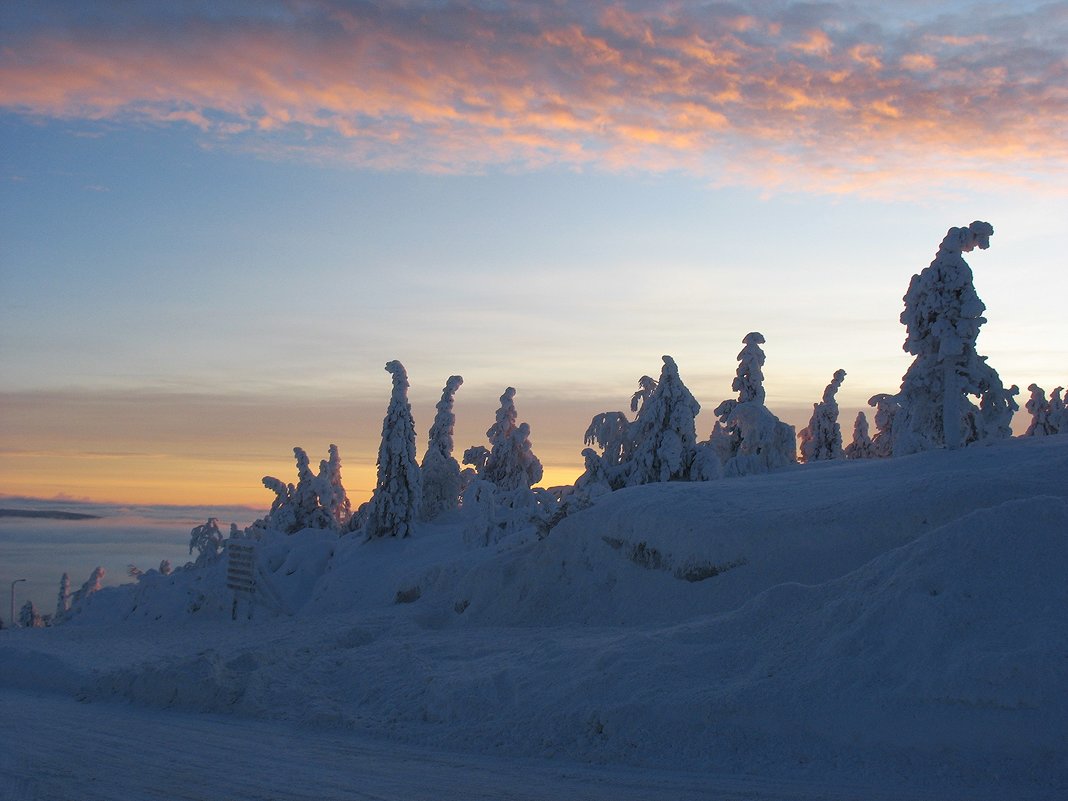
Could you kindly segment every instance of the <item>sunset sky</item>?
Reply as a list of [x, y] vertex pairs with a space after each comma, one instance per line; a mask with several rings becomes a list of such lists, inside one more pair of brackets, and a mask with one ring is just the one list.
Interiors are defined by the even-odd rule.
[[978, 346], [1007, 384], [1054, 386], [1068, 384], [1065, 242], [1068, 226], [1068, 2], [720, 3], [306, 2], [3, 3], [0, 21], [0, 494], [144, 503], [270, 503], [261, 475], [294, 480], [291, 447], [300, 444], [316, 464], [336, 442], [353, 499], [367, 498], [390, 385], [384, 362], [398, 358], [408, 369], [420, 451], [444, 381], [459, 373], [457, 448], [483, 443], [501, 392], [510, 384], [550, 483], [571, 482], [581, 470], [582, 432], [597, 411], [624, 409], [640, 375], [657, 375], [667, 353], [704, 409], [697, 421], [701, 438], [712, 430], [712, 409], [727, 396], [744, 334], [765, 334], [767, 402], [772, 411], [800, 428], [837, 367], [849, 373], [839, 397], [845, 434], [870, 394], [896, 390], [908, 362], [898, 317], [909, 278], [929, 263], [948, 227], [987, 219], [995, 228], [990, 250], [967, 255], [988, 310]]

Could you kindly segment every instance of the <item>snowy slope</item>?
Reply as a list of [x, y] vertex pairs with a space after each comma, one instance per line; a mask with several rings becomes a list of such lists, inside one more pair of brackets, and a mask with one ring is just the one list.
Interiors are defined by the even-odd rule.
[[0, 641], [0, 687], [49, 689], [91, 700], [124, 699], [147, 705], [315, 725], [320, 731], [357, 732], [436, 749], [507, 756], [548, 757], [713, 774], [749, 774], [843, 785], [874, 782], [902, 796], [999, 793], [1012, 798], [1064, 798], [1068, 784], [1068, 438], [1057, 437], [872, 462], [815, 464], [769, 475], [698, 484], [651, 485], [620, 491], [558, 525], [545, 540], [507, 540], [496, 548], [466, 549], [458, 523], [423, 527], [411, 540], [368, 542], [303, 535], [266, 544], [265, 553], [278, 592], [294, 615], [231, 623], [220, 568], [97, 593], [74, 622], [52, 630], [3, 632]]

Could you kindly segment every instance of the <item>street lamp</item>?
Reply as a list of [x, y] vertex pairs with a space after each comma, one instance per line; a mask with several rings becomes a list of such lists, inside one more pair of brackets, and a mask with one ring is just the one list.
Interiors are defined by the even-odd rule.
[[10, 613], [11, 627], [14, 628], [18, 626], [15, 616], [15, 586], [17, 583], [26, 581], [25, 577], [20, 579], [17, 579], [11, 582], [10, 595]]

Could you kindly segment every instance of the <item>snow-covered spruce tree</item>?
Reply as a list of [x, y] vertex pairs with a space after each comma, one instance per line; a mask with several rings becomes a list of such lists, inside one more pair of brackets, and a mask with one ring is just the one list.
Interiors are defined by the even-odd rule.
[[801, 460], [806, 463], [818, 460], [844, 458], [841, 429], [838, 420], [839, 408], [835, 397], [846, 375], [845, 370], [839, 369], [834, 374], [831, 383], [826, 387], [821, 402], [813, 404], [813, 413], [807, 427], [798, 434], [800, 441]]
[[1062, 396], [1063, 387], [1056, 387], [1051, 394], [1049, 403], [1050, 405], [1050, 421], [1052, 426], [1055, 427], [1059, 434], [1068, 434], [1068, 406]]
[[867, 418], [864, 412], [860, 410], [855, 421], [851, 443], [844, 448], [844, 454], [847, 459], [865, 459], [874, 457], [873, 443], [869, 433], [869, 426]]
[[494, 424], [487, 431], [490, 449], [478, 446], [467, 449], [464, 454], [464, 463], [474, 465], [477, 470], [475, 478], [467, 483], [463, 492], [462, 510], [465, 521], [465, 540], [475, 544], [490, 544], [505, 536], [534, 529], [543, 534], [558, 508], [558, 498], [546, 490], [534, 487], [542, 478], [544, 469], [532, 449], [529, 424], [516, 423], [517, 413], [514, 402], [516, 390], [509, 386], [502, 395]]
[[68, 573], [64, 572], [61, 577], [60, 586], [57, 599], [57, 605], [54, 619], [57, 621], [61, 620], [70, 608], [71, 593], [70, 584], [70, 578]]
[[293, 484], [288, 484], [272, 476], [264, 476], [261, 481], [265, 487], [275, 493], [275, 498], [272, 503], [268, 514], [253, 523], [251, 529], [269, 529], [292, 533], [300, 529], [295, 511], [296, 507], [292, 500], [295, 488]]
[[[1046, 397], [1045, 390], [1033, 382], [1028, 388], [1031, 395], [1025, 406], [1026, 411], [1031, 415], [1031, 421], [1025, 432], [1025, 436], [1047, 436], [1058, 433], [1058, 428], [1053, 418], [1053, 407], [1051, 403]], [[1061, 388], [1056, 391], [1058, 395]]]
[[980, 396], [980, 405], [977, 413], [971, 403], [965, 417], [966, 442], [985, 441], [1012, 437], [1011, 423], [1014, 413], [1020, 409], [1015, 397], [1019, 394], [1019, 387], [1015, 385], [1005, 388], [998, 374], [987, 365], [987, 357], [979, 356], [981, 383], [969, 379], [965, 384], [965, 393]]
[[738, 399], [726, 399], [714, 411], [718, 421], [708, 441], [701, 446], [718, 454], [723, 464], [723, 475], [734, 476], [763, 472], [796, 463], [796, 438], [794, 428], [782, 422], [766, 408], [762, 369], [766, 356], [759, 346], [766, 341], [759, 332], [751, 332], [743, 338], [744, 347], [738, 354], [739, 363], [732, 388], [739, 393]]
[[700, 411], [700, 405], [682, 381], [676, 364], [672, 357], [664, 355], [662, 372], [655, 388], [645, 399], [631, 430], [631, 446], [624, 465], [624, 485], [631, 486], [675, 480], [689, 480], [696, 449], [695, 417]]
[[[599, 456], [591, 450], [591, 454], [597, 458], [592, 460], [582, 452], [587, 461], [587, 472], [593, 481], [591, 470], [602, 480], [612, 485], [613, 490], [621, 487], [625, 478], [620, 468], [633, 446], [631, 439], [631, 422], [622, 411], [601, 412], [593, 417], [589, 426], [584, 434], [584, 444], [588, 446], [595, 445], [602, 449]], [[636, 404], [640, 409], [647, 398], [643, 398], [641, 404]]]
[[19, 625], [24, 628], [38, 628], [44, 626], [44, 621], [42, 617], [31, 600], [27, 600], [25, 604], [21, 607], [19, 617]]
[[876, 458], [887, 458], [893, 456], [893, 426], [899, 407], [895, 396], [887, 393], [879, 393], [869, 398], [868, 405], [875, 409], [874, 420], [877, 432], [872, 438], [871, 455]]
[[218, 526], [217, 518], [211, 517], [203, 524], [195, 527], [190, 531], [189, 554], [197, 553], [195, 567], [202, 567], [211, 564], [219, 559], [223, 552], [223, 536]]
[[[972, 272], [961, 254], [977, 248], [986, 249], [994, 230], [989, 223], [977, 221], [966, 227], [951, 228], [944, 238], [932, 263], [913, 278], [903, 299], [905, 306], [900, 318], [908, 331], [903, 349], [916, 356], [902, 380], [901, 389], [894, 398], [898, 407], [893, 424], [892, 450], [895, 456], [941, 447], [954, 449], [971, 442], [1004, 435], [1000, 425], [978, 424], [982, 417], [967, 395], [976, 395], [992, 410], [1011, 410], [1013, 389], [1006, 390], [996, 373], [976, 351], [976, 342], [985, 309], [974, 288]], [[987, 420], [997, 419], [999, 414], [988, 414]]]
[[514, 402], [516, 391], [513, 387], [508, 387], [500, 398], [500, 406], [496, 414], [496, 421], [487, 431], [490, 447], [489, 455], [481, 475], [496, 486], [499, 492], [507, 492], [523, 488], [528, 489], [541, 480], [543, 473], [542, 465], [533, 452], [529, 437], [530, 429], [527, 423], [516, 425], [517, 413]]
[[251, 530], [274, 530], [292, 534], [307, 528], [344, 531], [350, 522], [351, 506], [341, 479], [341, 464], [337, 446], [329, 445], [329, 459], [320, 461], [318, 475], [312, 473], [308, 454], [300, 446], [293, 449], [298, 476], [297, 484], [288, 484], [272, 476], [264, 476], [261, 483], [276, 494], [268, 515], [252, 524]]
[[765, 391], [763, 385], [764, 378], [762, 368], [766, 360], [766, 356], [760, 346], [766, 342], [765, 338], [758, 332], [751, 332], [742, 339], [744, 346], [737, 356], [739, 362], [735, 378], [732, 383], [732, 389], [739, 393], [738, 403], [756, 402], [762, 404], [765, 400]]
[[[583, 451], [586, 470], [576, 483], [576, 491], [581, 484], [583, 492], [589, 492], [597, 484], [604, 484], [612, 491], [626, 486], [628, 469], [626, 465], [634, 449], [637, 421], [631, 421], [623, 411], [606, 411], [594, 416], [584, 435], [584, 444], [588, 446], [595, 445], [601, 449], [600, 455], [588, 448]], [[658, 381], [644, 374], [638, 381], [638, 388], [631, 397], [630, 410], [640, 416], [641, 412], [658, 387]], [[573, 502], [572, 507], [579, 505]]]
[[291, 499], [298, 528], [329, 529], [335, 527], [336, 522], [324, 507], [320, 499], [321, 492], [329, 492], [330, 488], [324, 485], [324, 477], [321, 471], [318, 476], [311, 471], [309, 457], [302, 448], [294, 447], [298, 477], [298, 481], [292, 493]]
[[425, 520], [432, 520], [444, 513], [457, 508], [461, 491], [461, 470], [459, 464], [453, 456], [455, 418], [454, 409], [454, 395], [463, 383], [463, 377], [454, 374], [447, 380], [440, 399], [436, 406], [436, 414], [428, 435], [428, 447], [421, 464], [422, 480], [422, 496], [421, 517]]
[[387, 362], [384, 369], [392, 375], [393, 387], [390, 402], [383, 422], [382, 437], [377, 463], [377, 481], [369, 506], [365, 532], [369, 539], [389, 536], [406, 537], [411, 536], [421, 500], [421, 479], [416, 454], [414, 422], [407, 394], [409, 384], [406, 370], [398, 360]]
[[329, 524], [323, 527], [343, 530], [351, 517], [351, 505], [342, 482], [339, 452], [336, 445], [330, 443], [328, 451], [329, 459], [320, 461], [319, 473], [316, 477], [316, 492], [318, 500], [317, 516], [325, 520]]
[[105, 569], [98, 565], [91, 573], [89, 577], [82, 587], [71, 596], [71, 600], [68, 612], [73, 611], [83, 602], [102, 588], [102, 583], [106, 573]]

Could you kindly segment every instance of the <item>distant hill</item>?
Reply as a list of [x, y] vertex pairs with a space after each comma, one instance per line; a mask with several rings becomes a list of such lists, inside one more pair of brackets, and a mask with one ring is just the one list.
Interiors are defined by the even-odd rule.
[[0, 509], [0, 518], [7, 517], [33, 518], [46, 519], [69, 520], [77, 520], [100, 519], [100, 515], [52, 510], [31, 510], [9, 509]]

